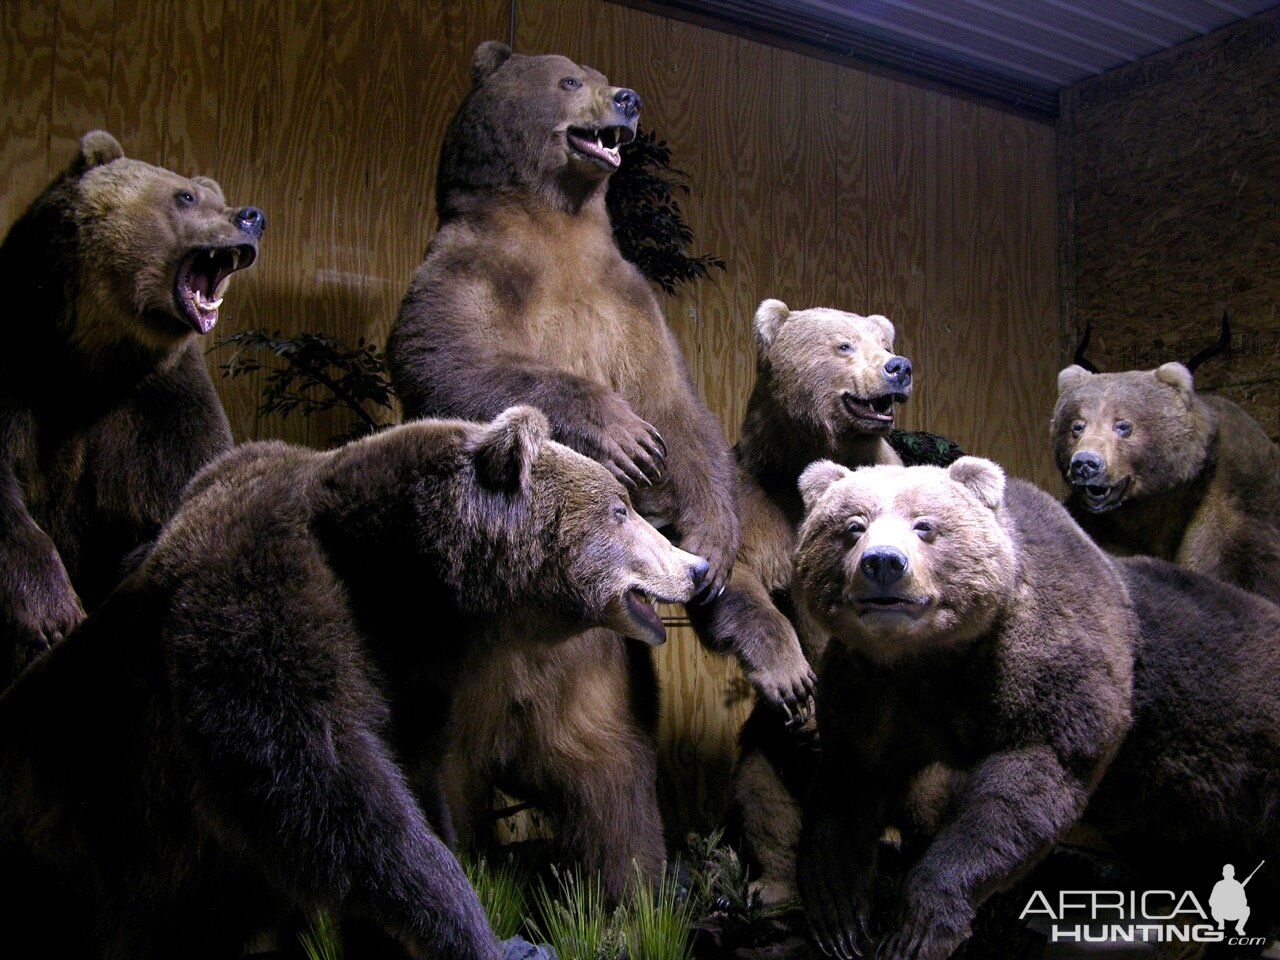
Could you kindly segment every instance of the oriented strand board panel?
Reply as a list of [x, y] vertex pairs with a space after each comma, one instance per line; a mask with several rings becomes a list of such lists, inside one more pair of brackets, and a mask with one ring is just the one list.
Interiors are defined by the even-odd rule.
[[[761, 298], [779, 296], [796, 308], [820, 304], [887, 314], [899, 325], [899, 346], [918, 366], [917, 393], [902, 415], [905, 425], [940, 432], [1042, 484], [1054, 484], [1046, 437], [1058, 343], [1053, 129], [932, 91], [599, 0], [519, 0], [513, 29], [518, 52], [564, 52], [639, 91], [645, 102], [641, 123], [667, 141], [691, 188], [679, 201], [695, 234], [695, 252], [721, 256], [728, 268], [660, 300], [686, 354], [695, 386], [735, 440], [756, 372], [750, 319]], [[259, 263], [233, 285], [216, 337], [247, 328], [314, 331], [381, 344], [434, 227], [434, 173], [443, 127], [468, 87], [471, 51], [481, 39], [508, 39], [512, 26], [508, 0], [430, 0], [171, 3], [164, 0], [6, 0], [0, 8], [0, 207], [9, 224], [69, 157], [80, 133], [106, 124], [134, 157], [219, 179], [230, 201], [262, 206], [270, 219]], [[724, 808], [737, 728], [748, 706], [736, 666], [701, 649], [687, 626], [674, 619], [669, 644], [660, 651], [662, 795], [672, 832], [715, 824]], [[224, 349], [209, 358], [238, 440], [275, 437], [321, 446], [346, 427], [340, 419], [259, 418], [260, 375], [230, 382], [217, 376]]]
[[1230, 354], [1209, 362], [1197, 372], [1198, 385], [1241, 403], [1275, 439], [1280, 440], [1280, 94], [1280, 12], [1276, 10], [1075, 86], [1064, 95], [1060, 126], [1060, 171], [1065, 219], [1063, 237], [1064, 362], [1086, 324], [1093, 324], [1089, 358], [1104, 370], [1151, 368], [1170, 360], [1186, 360], [1216, 339], [1221, 313], [1230, 311], [1233, 335]]

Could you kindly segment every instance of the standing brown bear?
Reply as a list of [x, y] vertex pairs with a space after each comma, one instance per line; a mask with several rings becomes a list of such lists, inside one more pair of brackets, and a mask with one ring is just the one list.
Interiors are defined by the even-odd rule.
[[[711, 646], [722, 649], [792, 649], [816, 663], [827, 640], [824, 633], [797, 635], [790, 597], [795, 539], [804, 511], [796, 480], [813, 461], [831, 459], [848, 467], [903, 463], [887, 439], [894, 423], [894, 405], [908, 400], [912, 387], [912, 362], [893, 352], [895, 328], [884, 315], [864, 316], [828, 308], [794, 310], [772, 298], [761, 303], [754, 317], [757, 352], [757, 380], [749, 401], [736, 451], [742, 542], [729, 584], [721, 597], [692, 611], [694, 625]], [[800, 804], [812, 775], [815, 754], [809, 733], [814, 725], [807, 703], [812, 683], [794, 696], [806, 705], [790, 719], [791, 731], [773, 703], [758, 703], [742, 729], [740, 761], [735, 771], [731, 814], [745, 851], [758, 873], [754, 889], [763, 903], [774, 903], [795, 897], [794, 861], [800, 826]]]
[[[246, 444], [199, 474], [143, 564], [63, 642], [24, 673], [0, 699], [0, 922], [13, 955], [145, 960], [237, 957], [250, 933], [297, 910], [325, 909], [375, 922], [421, 960], [495, 960], [501, 954], [476, 895], [438, 834], [449, 835], [438, 782], [451, 704], [485, 650], [510, 644], [552, 645], [592, 625], [655, 644], [664, 632], [646, 598], [685, 601], [700, 587], [707, 563], [677, 549], [630, 509], [621, 486], [602, 466], [552, 441], [543, 415], [528, 407], [507, 410], [492, 422], [426, 421], [403, 425], [327, 453], [271, 443]], [[411, 795], [399, 764], [409, 760], [425, 774], [420, 799]]]
[[1100, 545], [1117, 554], [1150, 554], [1280, 601], [1280, 451], [1248, 413], [1222, 397], [1197, 395], [1190, 369], [1174, 361], [1154, 370], [1094, 374], [1079, 366], [1067, 367], [1058, 376], [1059, 395], [1050, 425], [1056, 465], [1071, 486], [1068, 505], [1074, 517]]
[[11, 229], [0, 249], [0, 281], [13, 314], [0, 362], [0, 690], [37, 654], [62, 637], [103, 599], [177, 506], [183, 488], [198, 469], [231, 444], [230, 430], [203, 363], [197, 339], [215, 325], [231, 274], [253, 263], [266, 218], [256, 207], [229, 208], [216, 182], [203, 177], [188, 178], [124, 156], [118, 141], [104, 131], [86, 133], [69, 167], [41, 194]]
[[[641, 101], [633, 90], [611, 86], [600, 73], [559, 56], [521, 56], [493, 41], [477, 47], [472, 68], [474, 87], [447, 128], [436, 184], [441, 224], [404, 300], [387, 349], [393, 377], [408, 414], [485, 418], [513, 403], [528, 403], [545, 411], [555, 438], [598, 461], [630, 488], [637, 507], [683, 546], [709, 560], [708, 594], [719, 592], [729, 574], [739, 542], [731, 454], [715, 420], [693, 392], [677, 345], [642, 274], [621, 256], [612, 235], [604, 201], [607, 179], [620, 163], [619, 147], [634, 137]], [[543, 807], [553, 822], [563, 853], [600, 873], [607, 892], [616, 898], [634, 876], [633, 858], [647, 878], [657, 874], [664, 852], [655, 788], [651, 665], [644, 651], [630, 652], [596, 632], [544, 654], [495, 658], [459, 701], [469, 706], [459, 717], [453, 780], [460, 834], [472, 818], [487, 819], [489, 786], [494, 780]], [[766, 698], [795, 698], [808, 668], [792, 651], [735, 649]]]

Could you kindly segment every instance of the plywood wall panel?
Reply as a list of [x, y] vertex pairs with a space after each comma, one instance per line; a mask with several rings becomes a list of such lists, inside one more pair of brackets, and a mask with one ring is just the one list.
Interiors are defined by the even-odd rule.
[[[514, 43], [520, 52], [563, 52], [640, 91], [645, 103], [641, 123], [667, 140], [692, 189], [680, 202], [695, 233], [693, 252], [720, 255], [729, 269], [659, 299], [689, 362], [693, 383], [734, 440], [754, 378], [752, 316], [761, 298], [778, 295], [797, 307], [824, 304], [889, 314], [901, 331], [899, 347], [918, 363], [918, 392], [903, 421], [943, 433], [1035, 477], [1058, 363], [1037, 342], [1052, 334], [1055, 297], [1053, 130], [945, 95], [599, 0], [518, 0]], [[353, 342], [361, 336], [381, 343], [434, 226], [435, 162], [447, 120], [468, 89], [471, 54], [478, 41], [509, 37], [509, 0], [360, 3], [348, 0], [174, 4], [162, 0], [14, 1], [0, 5], [0, 207], [10, 222], [67, 159], [83, 130], [109, 123], [133, 156], [219, 179], [232, 202], [262, 205], [270, 221], [259, 264], [233, 285], [217, 335], [252, 327], [323, 331]], [[664, 802], [672, 829], [710, 825], [724, 808], [737, 728], [749, 703], [735, 665], [702, 649], [674, 612], [670, 641], [657, 657], [665, 693], [661, 725]], [[313, 423], [256, 416], [261, 378], [217, 382], [237, 439], [274, 436], [321, 446], [346, 423], [333, 416]]]
[[53, 0], [13, 0], [0, 5], [0, 105], [0, 208], [0, 229], [5, 229], [39, 193], [51, 177], [49, 150], [56, 14]]
[[51, 170], [59, 170], [72, 155], [82, 134], [90, 129], [105, 127], [108, 120], [111, 85], [111, 70], [114, 34], [114, 0], [61, 0], [57, 5], [56, 29], [53, 40], [53, 76], [55, 81], [51, 115], [51, 154], [55, 159]]

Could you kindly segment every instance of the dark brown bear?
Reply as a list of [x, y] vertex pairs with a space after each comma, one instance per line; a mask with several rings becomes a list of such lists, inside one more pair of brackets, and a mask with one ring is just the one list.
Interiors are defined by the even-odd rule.
[[[1139, 627], [1117, 564], [1085, 536], [1056, 501], [1028, 484], [1007, 479], [995, 463], [965, 456], [948, 467], [869, 467], [853, 472], [830, 462], [815, 463], [800, 478], [807, 511], [796, 556], [796, 597], [804, 614], [832, 636], [820, 665], [817, 703], [822, 758], [806, 809], [797, 864], [799, 887], [815, 938], [824, 951], [846, 959], [869, 947], [871, 925], [886, 930], [877, 955], [891, 960], [943, 960], [968, 938], [976, 910], [991, 894], [1017, 880], [1079, 817], [1129, 726], [1133, 656]], [[911, 815], [919, 782], [941, 766], [962, 773], [905, 876], [899, 911], [888, 921], [870, 914], [878, 843], [887, 826], [903, 826]]]
[[[912, 387], [911, 362], [893, 352], [894, 326], [885, 316], [864, 316], [822, 307], [795, 311], [779, 300], [764, 300], [756, 311], [757, 380], [749, 401], [736, 454], [742, 543], [729, 585], [720, 599], [692, 610], [694, 625], [713, 647], [787, 651], [817, 663], [826, 641], [825, 635], [798, 637], [789, 614], [795, 536], [804, 512], [796, 480], [815, 460], [830, 459], [849, 467], [903, 463], [886, 439], [894, 425], [894, 405], [908, 400]], [[800, 806], [813, 763], [813, 745], [796, 742], [813, 728], [807, 687], [758, 702], [742, 732], [742, 754], [735, 772], [731, 814], [757, 875], [753, 889], [762, 902], [772, 904], [795, 897], [794, 860], [800, 825]], [[795, 700], [805, 705], [791, 720], [807, 729], [789, 732], [775, 703]]]
[[[619, 146], [634, 137], [641, 100], [633, 90], [611, 86], [600, 73], [559, 56], [521, 56], [492, 41], [477, 48], [472, 69], [474, 85], [447, 129], [437, 181], [441, 225], [407, 293], [387, 348], [393, 377], [408, 414], [485, 418], [518, 401], [544, 410], [556, 439], [597, 460], [632, 489], [638, 509], [685, 547], [709, 560], [708, 592], [716, 593], [727, 579], [739, 543], [731, 455], [717, 424], [692, 389], [677, 345], [642, 274], [619, 254], [603, 202], [607, 179], [619, 164]], [[460, 716], [454, 777], [460, 833], [472, 817], [486, 818], [490, 783], [497, 777], [510, 791], [537, 802], [551, 815], [564, 854], [601, 873], [607, 893], [616, 897], [635, 875], [633, 859], [646, 877], [655, 877], [664, 853], [656, 800], [652, 730], [652, 668], [647, 658], [594, 633], [536, 657], [495, 659], [460, 701], [475, 706]], [[773, 651], [735, 648], [767, 697], [796, 697], [808, 670], [799, 657], [775, 657]]]
[[1121, 558], [1118, 565], [1138, 615], [1141, 634], [1134, 665], [1133, 727], [1091, 802], [1087, 819], [1123, 854], [1149, 889], [1194, 890], [1203, 905], [1225, 862], [1235, 864], [1242, 878], [1260, 859], [1268, 862], [1248, 885], [1248, 900], [1253, 912], [1247, 929], [1251, 936], [1280, 935], [1280, 871], [1270, 869], [1280, 861], [1280, 662], [1275, 647], [1280, 634], [1280, 605], [1221, 581], [1152, 557]]
[[[500, 949], [461, 869], [437, 834], [449, 834], [438, 778], [451, 697], [487, 650], [517, 643], [551, 645], [595, 625], [653, 644], [664, 636], [651, 599], [682, 603], [700, 587], [707, 563], [673, 547], [629, 507], [625, 491], [602, 466], [554, 442], [539, 411], [516, 407], [487, 425], [437, 420], [409, 424], [324, 454], [273, 442], [242, 446], [200, 473], [143, 565], [68, 638], [30, 668], [0, 700], [0, 926], [18, 955], [149, 958], [238, 956], [249, 933], [294, 909], [326, 908], [375, 921], [422, 960], [495, 960]], [[415, 764], [426, 804], [412, 797], [396, 758]]]
[[0, 687], [102, 601], [132, 561], [131, 554], [153, 538], [179, 502], [180, 492], [198, 469], [230, 445], [230, 430], [201, 358], [197, 338], [213, 328], [231, 274], [252, 264], [265, 221], [257, 207], [228, 208], [216, 183], [204, 177], [187, 178], [124, 156], [117, 140], [101, 130], [86, 134], [70, 165], [14, 224], [0, 249], [0, 280], [12, 314], [0, 367]]
[[1154, 370], [1096, 374], [1076, 365], [1058, 374], [1059, 394], [1050, 429], [1055, 460], [1071, 488], [1068, 505], [1075, 519], [1105, 548], [1115, 553], [1152, 555], [1235, 584], [1280, 602], [1280, 452], [1258, 423], [1235, 404], [1218, 396], [1196, 394], [1190, 369], [1179, 363], [1167, 363]]

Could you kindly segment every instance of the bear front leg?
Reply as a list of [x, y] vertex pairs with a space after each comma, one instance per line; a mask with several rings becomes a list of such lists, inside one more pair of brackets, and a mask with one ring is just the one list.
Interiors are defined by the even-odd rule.
[[1054, 751], [1046, 745], [992, 755], [974, 771], [956, 799], [953, 816], [943, 824], [909, 874], [904, 888], [900, 927], [882, 945], [879, 955], [887, 960], [945, 960], [968, 938], [975, 911], [989, 896], [1016, 880], [1061, 833], [1080, 818], [1087, 801], [1087, 790], [1080, 781], [1065, 770]]
[[691, 622], [710, 648], [719, 652], [733, 652], [737, 654], [746, 677], [761, 698], [772, 708], [783, 713], [788, 730], [802, 729], [812, 715], [816, 677], [803, 652], [793, 625], [777, 608], [761, 582], [748, 570], [736, 567], [723, 594], [704, 605], [690, 604], [689, 611]]
[[868, 787], [877, 782], [871, 774], [857, 779], [832, 770], [833, 761], [824, 756], [815, 785], [805, 810], [796, 863], [797, 883], [814, 942], [824, 954], [846, 960], [862, 956], [871, 945], [869, 929], [872, 889], [876, 872], [877, 844], [884, 825], [884, 801]]
[[0, 468], [0, 633], [5, 636], [8, 649], [0, 650], [0, 691], [5, 688], [40, 654], [68, 634], [86, 616], [55, 544], [28, 514], [15, 477], [8, 468]]
[[812, 714], [815, 677], [792, 623], [776, 606], [770, 591], [790, 589], [794, 532], [778, 508], [769, 502], [752, 477], [738, 470], [737, 485], [742, 536], [739, 554], [727, 586], [721, 596], [688, 606], [689, 617], [702, 642], [712, 651], [736, 654], [749, 682], [768, 705], [784, 714], [789, 729], [800, 730]]
[[285, 695], [270, 697], [271, 707], [239, 703], [234, 690], [224, 687], [214, 699], [222, 717], [242, 718], [221, 729], [195, 732], [195, 743], [205, 757], [201, 779], [207, 785], [213, 821], [239, 831], [267, 878], [285, 888], [289, 900], [303, 907], [334, 906], [376, 922], [421, 960], [496, 960], [502, 954], [477, 897], [457, 860], [431, 831], [384, 744], [355, 717], [317, 714], [318, 704], [299, 704], [294, 711]]

